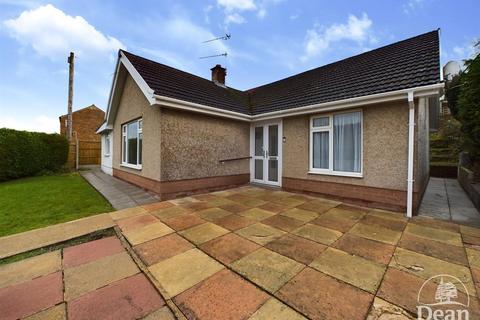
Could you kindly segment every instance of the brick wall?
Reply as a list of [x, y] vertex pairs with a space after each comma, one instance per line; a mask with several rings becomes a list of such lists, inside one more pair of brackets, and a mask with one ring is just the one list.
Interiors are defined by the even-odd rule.
[[[77, 139], [81, 140], [94, 141], [100, 141], [101, 137], [95, 133], [98, 128], [103, 123], [105, 114], [102, 110], [93, 105], [73, 112], [72, 116], [73, 126], [73, 131], [76, 135]], [[66, 123], [67, 119], [67, 115], [60, 116], [60, 134], [67, 136]]]

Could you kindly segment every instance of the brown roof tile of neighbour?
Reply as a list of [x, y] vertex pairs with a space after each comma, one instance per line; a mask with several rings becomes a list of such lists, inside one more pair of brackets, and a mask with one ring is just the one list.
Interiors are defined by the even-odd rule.
[[439, 83], [440, 79], [439, 36], [436, 30], [317, 68], [265, 85], [245, 91], [220, 87], [211, 81], [123, 51], [128, 59], [156, 94], [226, 110], [253, 115], [345, 99]]

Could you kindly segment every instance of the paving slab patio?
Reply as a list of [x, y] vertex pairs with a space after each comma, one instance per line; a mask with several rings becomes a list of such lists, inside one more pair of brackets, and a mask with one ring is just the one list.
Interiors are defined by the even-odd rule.
[[[250, 186], [128, 208], [105, 215], [109, 222], [95, 225], [116, 226], [121, 238], [109, 237], [0, 266], [0, 311], [3, 305], [9, 313], [7, 319], [37, 317], [79, 319], [87, 317], [125, 319], [132, 318], [155, 319], [175, 319], [175, 315], [193, 319], [405, 319], [416, 317], [419, 290], [428, 278], [440, 274], [448, 274], [459, 278], [467, 289], [458, 287], [458, 299], [470, 298], [470, 319], [478, 318], [480, 279], [480, 228], [424, 217], [406, 218], [400, 213], [364, 208], [322, 198]], [[439, 279], [425, 284], [425, 293], [434, 299]], [[49, 239], [62, 238], [49, 231], [38, 230], [27, 235], [38, 239], [37, 233]], [[76, 234], [74, 222], [67, 227], [58, 227], [63, 236], [70, 233]], [[39, 285], [51, 288], [48, 295], [40, 297]], [[79, 221], [79, 228], [86, 231], [85, 222]], [[13, 298], [19, 301], [18, 306], [10, 307]], [[11, 244], [11, 240], [0, 239], [0, 244]], [[15, 239], [21, 241], [27, 237], [23, 234]], [[7, 247], [0, 250], [16, 252]], [[19, 244], [10, 246], [21, 248]]]

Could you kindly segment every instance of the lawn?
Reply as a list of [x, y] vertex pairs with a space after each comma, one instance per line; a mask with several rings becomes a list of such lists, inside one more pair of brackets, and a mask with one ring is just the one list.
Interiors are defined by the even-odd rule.
[[112, 211], [113, 209], [106, 199], [92, 187], [77, 173], [70, 173], [58, 175], [44, 176], [26, 178], [0, 183], [0, 236], [12, 234], [50, 225], [77, 219], [99, 213]]

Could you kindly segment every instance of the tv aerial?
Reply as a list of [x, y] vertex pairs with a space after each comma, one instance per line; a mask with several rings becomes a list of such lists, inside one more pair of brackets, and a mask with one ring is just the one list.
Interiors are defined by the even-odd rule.
[[[224, 36], [220, 36], [209, 40], [204, 41], [201, 43], [207, 43], [215, 41], [224, 40], [228, 40], [231, 38], [231, 34], [225, 34]], [[206, 56], [199, 57], [199, 59], [205, 59], [217, 57], [227, 57], [228, 53], [226, 52], [223, 53]]]

